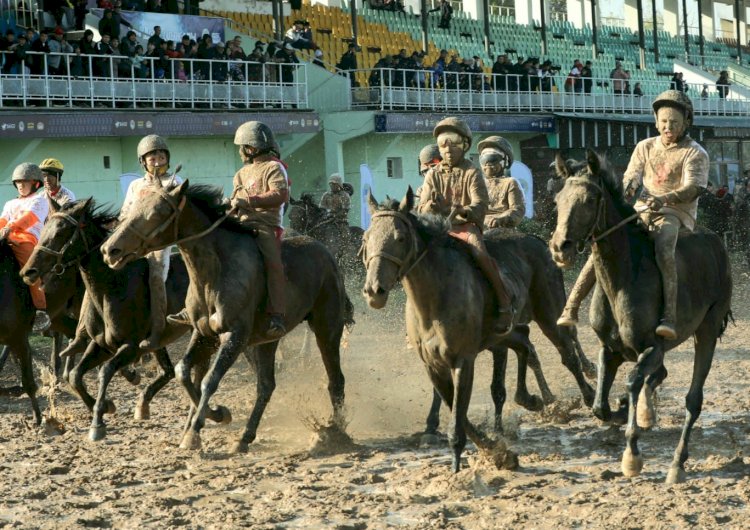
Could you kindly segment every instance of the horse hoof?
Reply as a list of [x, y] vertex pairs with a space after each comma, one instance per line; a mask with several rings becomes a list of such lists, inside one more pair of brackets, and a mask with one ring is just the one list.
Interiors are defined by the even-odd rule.
[[105, 413], [108, 414], [114, 414], [116, 411], [116, 407], [113, 401], [109, 400], [105, 400]]
[[666, 484], [675, 484], [684, 483], [686, 480], [686, 474], [683, 468], [679, 467], [671, 467], [666, 478]]
[[100, 425], [98, 426], [94, 426], [90, 427], [88, 436], [90, 441], [95, 442], [102, 440], [106, 435], [106, 425]]
[[530, 411], [536, 412], [541, 411], [544, 407], [544, 403], [541, 398], [535, 395], [529, 395], [525, 397], [516, 396], [515, 401], [518, 405]]
[[150, 408], [148, 403], [140, 401], [136, 405], [134, 412], [134, 420], [148, 420], [150, 417]]
[[628, 447], [623, 454], [621, 468], [624, 476], [628, 478], [639, 476], [643, 467], [643, 459], [642, 454], [637, 455], [633, 455], [630, 449]]
[[427, 433], [423, 433], [420, 439], [419, 446], [421, 448], [434, 447], [440, 445], [440, 439], [437, 434]]
[[219, 405], [217, 409], [219, 417], [219, 423], [226, 425], [231, 424], [232, 420], [232, 416], [231, 412], [227, 407]]
[[247, 453], [249, 449], [249, 445], [248, 443], [241, 440], [237, 442], [236, 442], [232, 449], [232, 453], [237, 454], [243, 454]]
[[182, 439], [181, 443], [179, 447], [182, 449], [193, 450], [197, 450], [201, 448], [201, 441], [200, 434], [190, 429], [185, 434]]

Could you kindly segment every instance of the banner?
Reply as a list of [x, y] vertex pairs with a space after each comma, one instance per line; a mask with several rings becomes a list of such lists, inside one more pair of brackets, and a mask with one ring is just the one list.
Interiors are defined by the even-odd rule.
[[365, 231], [369, 228], [371, 219], [368, 202], [368, 195], [372, 189], [373, 181], [372, 174], [367, 164], [362, 164], [360, 167], [360, 196], [361, 218], [361, 226]]
[[534, 214], [533, 187], [533, 177], [530, 168], [524, 164], [518, 161], [514, 161], [510, 169], [511, 177], [515, 179], [520, 185], [524, 196], [526, 209], [525, 213], [525, 217], [529, 218], [533, 218]]
[[[167, 41], [172, 40], [176, 44], [180, 42], [183, 35], [187, 35], [197, 43], [204, 34], [210, 34], [214, 43], [225, 40], [224, 25], [224, 19], [213, 17], [194, 16], [132, 11], [121, 11], [122, 20], [128, 23], [132, 28], [122, 25], [120, 35], [122, 40], [130, 29], [136, 32], [138, 40], [144, 42], [155, 33], [153, 29], [156, 25], [161, 27], [161, 38]], [[103, 9], [92, 9], [91, 13], [101, 19], [103, 15]]]

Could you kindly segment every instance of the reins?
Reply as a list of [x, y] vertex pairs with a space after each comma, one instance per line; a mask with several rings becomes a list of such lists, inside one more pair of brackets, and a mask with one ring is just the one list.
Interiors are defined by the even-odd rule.
[[[49, 217], [50, 219], [59, 218], [63, 220], [76, 228], [76, 232], [63, 246], [59, 251], [54, 250], [40, 244], [35, 247], [40, 251], [49, 254], [55, 257], [58, 260], [50, 271], [58, 276], [62, 276], [67, 268], [78, 263], [92, 252], [97, 249], [104, 243], [104, 239], [96, 245], [91, 246], [89, 241], [83, 229], [85, 225], [66, 213], [60, 212], [56, 212]], [[76, 239], [77, 236], [81, 238], [85, 248], [85, 252], [76, 258], [63, 263], [64, 256], [69, 248]]]
[[[374, 213], [370, 218], [373, 219], [380, 217], [392, 217], [400, 220], [405, 223], [409, 231], [411, 237], [412, 243], [407, 254], [403, 259], [383, 251], [368, 256], [366, 250], [366, 238], [363, 239], [361, 252], [366, 269], [374, 258], [382, 258], [392, 262], [398, 266], [397, 281], [400, 281], [409, 274], [424, 257], [429, 249], [429, 247], [425, 247], [421, 254], [417, 256], [418, 240], [416, 231], [411, 221], [405, 213], [387, 210]], [[409, 263], [413, 258], [413, 262]]]

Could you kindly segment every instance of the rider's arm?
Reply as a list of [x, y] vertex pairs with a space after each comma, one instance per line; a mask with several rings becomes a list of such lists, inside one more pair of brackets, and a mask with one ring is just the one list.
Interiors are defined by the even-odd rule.
[[138, 183], [140, 179], [131, 182], [128, 187], [124, 201], [120, 211], [119, 218], [122, 219], [126, 218], [133, 203], [136, 194], [136, 190], [139, 185]]
[[631, 157], [627, 168], [623, 177], [623, 186], [626, 196], [633, 196], [638, 188], [642, 185], [643, 179], [643, 174], [647, 155], [644, 141], [637, 144], [637, 145]]
[[514, 227], [518, 226], [523, 219], [525, 214], [525, 201], [524, 196], [519, 184], [513, 179], [509, 186], [508, 193], [508, 210], [500, 214], [499, 218], [505, 219], [508, 226]]
[[32, 211], [28, 211], [23, 214], [18, 218], [14, 221], [8, 225], [11, 231], [25, 231], [40, 221], [36, 214]]
[[266, 180], [265, 178], [267, 191], [259, 194], [250, 196], [247, 201], [250, 206], [254, 208], [276, 208], [282, 206], [288, 199], [288, 187], [286, 175], [279, 164], [274, 164], [270, 170]]
[[466, 221], [473, 223], [482, 228], [489, 203], [488, 192], [484, 178], [476, 168], [467, 170], [466, 177], [468, 180], [468, 189], [471, 201], [465, 208], [465, 214], [460, 217], [465, 217]]
[[433, 213], [437, 211], [437, 206], [432, 199], [433, 190], [435, 189], [434, 184], [434, 171], [428, 171], [421, 187], [421, 193], [419, 199], [419, 205], [416, 210], [420, 213]]

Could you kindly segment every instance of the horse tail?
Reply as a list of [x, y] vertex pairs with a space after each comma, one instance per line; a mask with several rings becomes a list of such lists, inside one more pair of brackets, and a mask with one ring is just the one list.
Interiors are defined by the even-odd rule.
[[717, 338], [721, 338], [726, 330], [730, 322], [736, 326], [736, 322], [733, 316], [733, 313], [731, 309], [729, 309], [722, 319], [722, 324], [721, 324]]
[[347, 331], [351, 332], [353, 327], [355, 323], [354, 316], [354, 307], [349, 297], [345, 291], [345, 297], [344, 304], [345, 302], [344, 324], [347, 330]]

